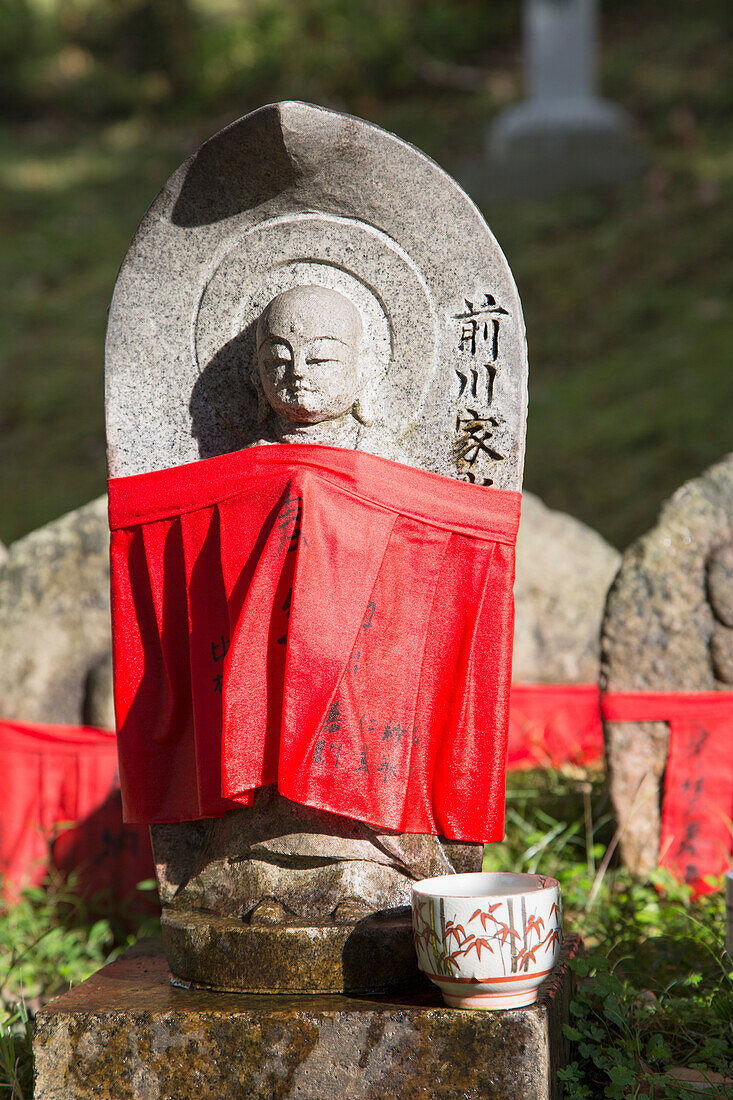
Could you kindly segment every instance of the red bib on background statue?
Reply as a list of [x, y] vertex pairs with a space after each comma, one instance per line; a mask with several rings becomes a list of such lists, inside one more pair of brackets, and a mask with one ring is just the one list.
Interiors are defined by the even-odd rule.
[[521, 494], [466, 484], [360, 452], [314, 445], [265, 445], [157, 472], [112, 479], [109, 484], [112, 543], [112, 610], [120, 771], [126, 821], [150, 823], [200, 819], [251, 803], [254, 789], [272, 783], [289, 799], [396, 831], [441, 834], [457, 840], [492, 841], [502, 839], [513, 624], [514, 550]]

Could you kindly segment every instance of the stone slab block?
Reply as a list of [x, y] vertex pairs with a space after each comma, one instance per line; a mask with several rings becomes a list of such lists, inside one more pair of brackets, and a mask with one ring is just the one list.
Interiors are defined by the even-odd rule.
[[580, 939], [567, 939], [558, 967], [542, 986], [537, 1004], [527, 1008], [502, 1012], [448, 1009], [436, 989], [383, 997], [335, 995], [292, 996], [221, 993], [172, 987], [161, 945], [141, 945], [38, 1013], [35, 1043], [37, 1100], [184, 1100], [188, 1098], [226, 1100], [298, 1098], [302, 1100], [412, 1100], [419, 1097], [472, 1100], [554, 1100], [559, 1094], [555, 1075], [565, 1059], [562, 1032], [572, 988], [569, 960], [581, 950]]

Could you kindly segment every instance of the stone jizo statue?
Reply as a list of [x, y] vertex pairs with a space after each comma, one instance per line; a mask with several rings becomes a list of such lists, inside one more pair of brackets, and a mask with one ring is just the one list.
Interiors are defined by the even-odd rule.
[[[404, 477], [435, 491], [434, 560], [437, 571], [451, 538], [439, 515], [457, 524], [462, 499], [475, 509], [521, 487], [526, 406], [526, 356], [521, 308], [509, 267], [476, 208], [449, 177], [415, 149], [367, 123], [302, 104], [280, 104], [254, 113], [213, 137], [166, 184], [135, 235], [115, 288], [107, 340], [107, 416], [111, 483], [134, 489], [136, 475], [154, 478], [192, 463], [190, 476], [206, 478], [200, 459], [240, 463], [287, 464], [286, 444], [324, 447], [325, 485], [378, 467], [385, 494]], [[223, 802], [182, 821], [172, 812], [150, 817], [169, 963], [175, 978], [217, 988], [284, 991], [385, 988], [411, 974], [412, 952], [405, 911], [415, 879], [480, 866], [482, 844], [441, 840], [437, 833], [389, 827], [338, 811], [359, 795], [361, 778], [386, 798], [394, 781], [406, 791], [401, 820], [415, 821], [426, 732], [405, 711], [371, 717], [359, 684], [379, 666], [371, 624], [394, 622], [395, 609], [353, 593], [356, 643], [344, 623], [331, 626], [337, 652], [326, 715], [301, 752], [299, 781], [313, 793], [299, 801], [266, 782], [237, 803], [226, 761], [227, 737], [246, 751], [247, 701], [235, 686], [236, 648], [247, 644], [247, 631], [211, 637], [212, 675], [199, 678], [194, 657], [198, 626], [172, 609], [170, 594], [155, 595], [152, 536], [142, 529], [156, 610], [146, 629], [160, 632], [165, 676], [176, 678], [166, 646], [189, 629], [196, 729], [191, 759], [202, 752], [199, 707], [224, 708]], [[319, 539], [343, 541], [341, 561], [384, 551], [351, 537], [348, 518], [329, 534], [310, 517], [307, 492], [288, 511], [273, 512], [256, 550], [266, 570], [279, 546], [283, 570], [296, 570], [273, 597], [270, 648], [286, 679], [280, 759], [303, 730], [289, 731], [287, 711], [295, 632], [312, 654], [315, 692], [325, 646], [297, 621], [308, 594], [298, 587]], [[420, 691], [420, 661], [407, 638], [392, 662], [396, 691]], [[435, 771], [446, 789], [480, 792], [489, 779], [466, 764]], [[485, 704], [472, 697], [465, 721], [454, 718], [459, 736], [473, 737], [472, 714], [502, 712], [493, 684], [482, 682]], [[147, 751], [178, 753], [188, 734], [172, 720], [161, 738], [151, 724]], [[182, 507], [165, 544], [174, 555], [179, 522], [186, 554], [189, 507]], [[167, 757], [158, 755], [151, 767], [166, 789]], [[473, 583], [458, 564], [447, 573], [460, 588]], [[416, 609], [427, 571], [419, 566], [414, 596]], [[428, 627], [427, 646], [439, 647], [440, 627]], [[511, 614], [505, 607], [502, 621], [511, 647]], [[513, 536], [499, 524], [499, 542], [509, 548]], [[311, 689], [304, 669], [296, 701]], [[505, 578], [511, 592], [511, 553], [507, 548]], [[426, 596], [423, 617], [438, 613]], [[407, 492], [397, 513], [413, 507]], [[429, 691], [416, 705], [432, 707]], [[118, 692], [118, 722], [126, 708]], [[363, 452], [359, 467], [348, 455]]]

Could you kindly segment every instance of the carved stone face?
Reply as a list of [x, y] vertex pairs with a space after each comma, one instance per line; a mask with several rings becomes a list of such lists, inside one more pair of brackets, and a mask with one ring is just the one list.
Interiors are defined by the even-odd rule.
[[272, 300], [260, 316], [257, 329], [257, 352], [259, 377], [267, 400], [278, 416], [297, 423], [315, 424], [340, 417], [353, 408], [359, 389], [359, 350], [362, 334], [362, 324], [358, 310], [345, 296], [333, 290], [316, 286], [303, 286], [284, 292]]

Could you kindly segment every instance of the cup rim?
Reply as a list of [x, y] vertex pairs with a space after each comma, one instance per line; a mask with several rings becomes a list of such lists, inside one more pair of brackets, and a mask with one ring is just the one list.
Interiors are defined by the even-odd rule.
[[[534, 895], [560, 888], [558, 880], [549, 876], [519, 872], [465, 872], [465, 873], [436, 876], [418, 881], [412, 885], [412, 896], [416, 895], [457, 900], [467, 900], [477, 898], [504, 898], [530, 894]], [[502, 885], [510, 885], [506, 881], [502, 884], [498, 880], [516, 880], [516, 889], [496, 889]]]

